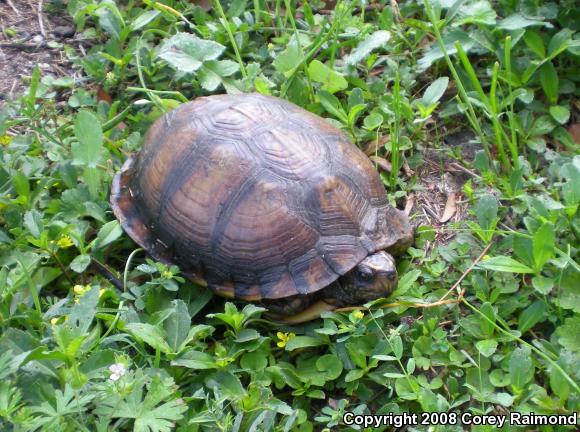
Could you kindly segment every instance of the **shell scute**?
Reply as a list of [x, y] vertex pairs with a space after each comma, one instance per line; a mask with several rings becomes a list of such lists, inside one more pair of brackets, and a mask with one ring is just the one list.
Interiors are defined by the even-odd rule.
[[309, 179], [318, 172], [325, 170], [328, 159], [328, 151], [324, 142], [319, 140], [315, 136], [309, 135], [299, 130], [278, 126], [256, 137], [253, 142], [253, 146], [259, 151], [263, 158], [265, 166], [276, 174], [286, 179], [301, 181]]
[[236, 205], [232, 206], [227, 213], [223, 222], [223, 230], [214, 233], [215, 243], [215, 250], [218, 255], [228, 257], [231, 261], [231, 265], [242, 271], [246, 269], [258, 271], [265, 271], [280, 264], [287, 263], [315, 245], [319, 236], [317, 232], [300, 218], [289, 211], [286, 199], [289, 193], [283, 184], [266, 176], [258, 179], [248, 190], [236, 197]]

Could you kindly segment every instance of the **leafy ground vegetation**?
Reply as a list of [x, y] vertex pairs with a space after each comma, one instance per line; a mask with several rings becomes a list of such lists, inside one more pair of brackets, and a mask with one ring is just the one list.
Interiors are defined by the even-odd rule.
[[[580, 267], [578, 263], [580, 183], [579, 128], [580, 60], [580, 15], [575, 1], [509, 0], [443, 0], [373, 2], [265, 0], [183, 1], [56, 0], [44, 6], [53, 13], [70, 16], [85, 47], [63, 45], [60, 49], [83, 75], [81, 80], [54, 78], [35, 69], [24, 95], [0, 109], [0, 429], [23, 431], [258, 431], [361, 430], [343, 425], [342, 413], [438, 412], [571, 414], [580, 403]], [[283, 326], [265, 321], [260, 306], [228, 303], [179, 276], [179, 269], [153, 262], [122, 232], [107, 203], [111, 178], [129, 154], [138, 150], [148, 125], [165, 112], [202, 94], [255, 91], [288, 99], [341, 127], [375, 161], [394, 205], [406, 207], [418, 231], [415, 245], [399, 260], [400, 284], [389, 300], [366, 309], [326, 314], [319, 320], [300, 326]], [[455, 190], [430, 189], [427, 176], [444, 178], [454, 171], [464, 176]], [[428, 430], [463, 431], [463, 426], [438, 426]], [[568, 429], [545, 426], [524, 428], [547, 431]], [[492, 430], [493, 426], [475, 426], [474, 431]]]

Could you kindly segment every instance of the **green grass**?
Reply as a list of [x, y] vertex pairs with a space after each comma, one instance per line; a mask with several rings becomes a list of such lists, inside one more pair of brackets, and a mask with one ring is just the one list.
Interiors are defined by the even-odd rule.
[[[442, 9], [437, 1], [408, 1], [365, 4], [343, 0], [327, 7], [321, 2], [217, 0], [208, 11], [189, 1], [127, 2], [80, 0], [50, 6], [72, 16], [79, 32], [97, 39], [84, 57], [68, 46], [62, 50], [87, 78], [80, 83], [58, 82], [34, 69], [27, 94], [0, 109], [0, 429], [19, 431], [279, 431], [362, 430], [343, 423], [343, 413], [370, 414], [440, 412], [495, 414], [515, 411], [567, 415], [579, 410], [580, 245], [580, 155], [569, 128], [579, 122], [580, 49], [575, 2], [469, 1]], [[457, 194], [458, 222], [427, 224], [419, 200], [410, 218], [420, 223], [415, 244], [398, 261], [400, 283], [391, 298], [360, 310], [324, 314], [320, 319], [297, 327], [267, 322], [259, 305], [227, 302], [183, 277], [178, 268], [154, 262], [123, 233], [107, 202], [112, 178], [127, 157], [140, 149], [145, 131], [154, 120], [184, 102], [206, 94], [248, 91], [283, 97], [329, 120], [391, 170], [380, 173], [392, 203], [403, 207], [407, 198], [426, 194], [423, 169], [447, 163], [431, 160], [433, 151], [473, 173]], [[474, 142], [452, 150], [444, 141], [456, 130], [471, 130]], [[416, 426], [416, 430], [462, 431], [461, 425]], [[574, 430], [573, 426], [553, 428], [538, 425], [535, 431]], [[111, 96], [112, 104], [96, 97], [97, 88]], [[492, 431], [492, 426], [474, 426], [473, 431]], [[473, 158], [461, 150], [476, 146]], [[502, 430], [530, 430], [509, 425]]]

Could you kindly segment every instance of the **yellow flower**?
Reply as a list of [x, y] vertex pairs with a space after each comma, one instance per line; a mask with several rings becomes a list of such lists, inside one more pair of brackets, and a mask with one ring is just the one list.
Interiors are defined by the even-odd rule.
[[[92, 287], [91, 285], [82, 285], [78, 284], [73, 286], [73, 291], [75, 294], [75, 300], [74, 298], [75, 303], [78, 303], [80, 298], [82, 297], [93, 288]], [[98, 296], [99, 298], [105, 293], [106, 289], [104, 288], [100, 288], [99, 291]]]
[[90, 291], [91, 287], [90, 285], [80, 285], [78, 284], [73, 286], [73, 292], [79, 297], [81, 297], [89, 291]]
[[7, 135], [3, 135], [1, 136], [0, 137], [0, 145], [7, 146], [11, 141], [11, 137]]
[[80, 298], [90, 291], [92, 287], [89, 285], [75, 285], [73, 288], [74, 293], [75, 293], [77, 298], [75, 300], [76, 303], [78, 303]]
[[50, 321], [51, 325], [56, 325], [58, 322], [59, 318], [57, 317], [53, 318]]
[[65, 249], [72, 246], [74, 244], [71, 238], [67, 235], [61, 235], [59, 239], [58, 239], [56, 243], [59, 248]]
[[356, 320], [361, 320], [365, 315], [361, 310], [357, 310], [352, 312], [354, 318], [358, 319]]
[[287, 345], [288, 342], [296, 336], [294, 332], [287, 333], [281, 332], [277, 332], [277, 336], [279, 340], [277, 344], [278, 347], [283, 348]]

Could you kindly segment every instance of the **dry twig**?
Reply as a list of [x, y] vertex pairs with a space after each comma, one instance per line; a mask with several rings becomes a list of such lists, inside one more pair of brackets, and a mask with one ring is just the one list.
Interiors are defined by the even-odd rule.
[[20, 11], [18, 10], [12, 2], [11, 0], [6, 0], [8, 5], [12, 8], [15, 13], [19, 16], [21, 15]]
[[43, 0], [38, 0], [37, 10], [37, 14], [39, 25], [40, 31], [45, 40], [47, 36], [45, 30], [42, 16], [43, 14]]
[[123, 283], [120, 278], [119, 278], [104, 264], [97, 260], [93, 256], [91, 263], [92, 268], [98, 273], [114, 285], [119, 290], [123, 291]]
[[446, 294], [441, 297], [439, 301], [444, 300], [449, 294], [455, 290], [464, 279], [473, 269], [478, 263], [486, 254], [494, 242], [492, 240], [484, 249], [480, 254], [473, 262], [470, 266], [460, 277], [452, 287], [448, 290]]
[[46, 44], [44, 43], [39, 44], [22, 42], [0, 42], [0, 48], [19, 49], [36, 49], [44, 47], [46, 47]]
[[423, 209], [428, 213], [439, 222], [440, 218], [438, 214], [432, 209], [426, 205], [426, 203], [423, 205]]
[[473, 177], [480, 179], [482, 178], [481, 176], [459, 164], [455, 162], [451, 162], [453, 163], [450, 163], [450, 166], [466, 173]]
[[432, 225], [431, 219], [427, 213], [425, 209], [425, 206], [421, 206], [421, 209], [425, 217], [429, 224], [430, 225]]
[[[462, 290], [459, 294], [457, 298], [453, 299], [446, 299], [448, 300], [441, 299], [435, 302], [431, 303], [420, 303], [402, 302], [398, 302], [383, 304], [376, 307], [380, 308], [391, 308], [401, 306], [405, 306], [415, 308], [429, 308], [449, 304], [457, 304], [462, 300], [465, 290]], [[358, 310], [369, 310], [369, 308], [362, 306], [355, 306], [353, 307], [347, 307], [335, 309], [334, 312], [348, 312]]]

